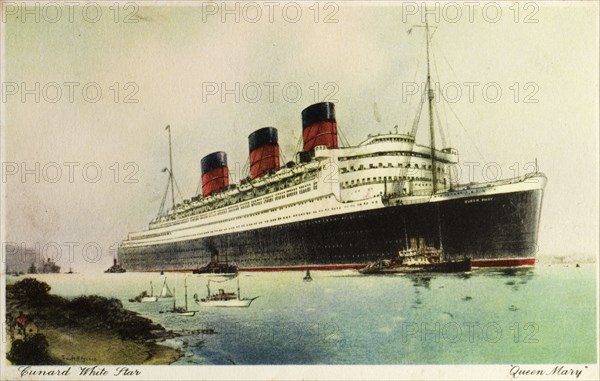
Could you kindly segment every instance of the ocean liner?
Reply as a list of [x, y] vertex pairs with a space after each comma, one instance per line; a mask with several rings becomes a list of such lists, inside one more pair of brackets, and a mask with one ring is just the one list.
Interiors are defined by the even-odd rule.
[[168, 186], [158, 215], [144, 231], [130, 233], [120, 246], [118, 252], [121, 263], [128, 271], [190, 271], [225, 255], [243, 271], [317, 270], [360, 268], [371, 262], [391, 257], [407, 246], [410, 239], [421, 238], [425, 245], [436, 247], [443, 241], [444, 255], [448, 260], [470, 258], [473, 267], [534, 266], [541, 207], [547, 177], [536, 171], [523, 177], [483, 183], [454, 184], [450, 168], [458, 163], [458, 151], [450, 147], [436, 148], [433, 107], [434, 94], [431, 84], [429, 57], [430, 27], [425, 23], [427, 47], [427, 86], [418, 109], [428, 104], [430, 145], [419, 144], [415, 140], [419, 123], [417, 117], [410, 132], [373, 135], [356, 146], [339, 147], [335, 105], [329, 102], [313, 104], [301, 111], [303, 149], [292, 161], [281, 165], [277, 130], [271, 126], [259, 129], [249, 135], [249, 177], [230, 185], [226, 152], [217, 151], [201, 159], [202, 193], [175, 204], [172, 166], [168, 169], [173, 208], [164, 209]]

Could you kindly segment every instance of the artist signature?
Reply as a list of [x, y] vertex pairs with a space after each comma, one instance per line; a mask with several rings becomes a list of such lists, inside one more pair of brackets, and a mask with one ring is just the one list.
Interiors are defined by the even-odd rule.
[[517, 365], [511, 365], [509, 373], [513, 378], [517, 378], [531, 376], [563, 376], [579, 378], [583, 371], [589, 367], [585, 366], [581, 368], [573, 367], [558, 366], [548, 367], [524, 367]]
[[66, 361], [75, 361], [92, 363], [96, 363], [98, 362], [97, 358], [93, 357], [88, 357], [77, 355], [62, 355], [61, 358]]

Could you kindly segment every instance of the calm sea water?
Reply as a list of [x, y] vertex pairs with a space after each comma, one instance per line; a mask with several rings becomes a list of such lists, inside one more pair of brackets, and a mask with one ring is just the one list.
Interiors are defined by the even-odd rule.
[[[181, 337], [167, 341], [168, 345], [183, 349], [187, 354], [177, 362], [183, 364], [474, 364], [501, 363], [590, 363], [596, 361], [596, 264], [540, 265], [533, 269], [477, 270], [470, 274], [363, 276], [354, 271], [312, 272], [313, 282], [304, 282], [302, 272], [268, 273], [242, 273], [239, 278], [242, 296], [258, 297], [249, 308], [210, 308], [198, 306], [193, 299], [195, 292], [202, 298], [206, 293], [207, 275], [166, 274], [168, 285], [176, 290], [176, 304], [184, 306], [184, 277], [187, 277], [189, 308], [198, 311], [192, 318], [160, 312], [172, 307], [172, 301], [152, 303], [129, 303], [128, 299], [148, 288], [151, 280], [157, 293], [165, 277], [157, 274], [60, 274], [35, 276], [51, 285], [53, 293], [67, 297], [83, 294], [97, 294], [121, 299], [125, 307], [151, 319], [167, 328], [182, 333]], [[235, 279], [219, 284], [211, 284], [211, 289], [223, 288], [227, 291], [236, 291]], [[196, 330], [213, 328], [217, 334], [200, 334]]]

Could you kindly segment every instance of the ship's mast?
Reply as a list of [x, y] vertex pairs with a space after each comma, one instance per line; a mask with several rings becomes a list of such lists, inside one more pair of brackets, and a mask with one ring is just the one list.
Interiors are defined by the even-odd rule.
[[408, 236], [407, 231], [406, 224], [404, 216], [403, 217], [403, 223], [405, 239], [405, 250], [408, 251], [409, 249], [408, 240]]
[[172, 155], [171, 134], [170, 125], [167, 125], [166, 130], [168, 130], [169, 140], [169, 151], [170, 161], [169, 170], [170, 182], [172, 198], [172, 209], [174, 209], [175, 205], [174, 200], [174, 196], [173, 175]]
[[185, 311], [188, 311], [188, 307], [187, 294], [187, 278], [184, 278], [184, 282], [185, 296]]
[[425, 12], [426, 45], [427, 59], [427, 94], [428, 98], [429, 118], [430, 140], [431, 157], [432, 171], [432, 194], [435, 194], [437, 191], [437, 174], [435, 156], [435, 139], [433, 109], [433, 105], [434, 93], [431, 84], [429, 48], [430, 39], [429, 32], [429, 27], [427, 19], [427, 12]]
[[437, 205], [437, 213], [438, 227], [439, 241], [441, 256], [440, 260], [443, 261], [444, 259], [443, 243], [442, 238], [442, 230], [440, 214], [439, 205]]

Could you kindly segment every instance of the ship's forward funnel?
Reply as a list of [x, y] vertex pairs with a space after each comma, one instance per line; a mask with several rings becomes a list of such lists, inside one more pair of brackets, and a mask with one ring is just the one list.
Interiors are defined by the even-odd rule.
[[335, 108], [333, 103], [329, 102], [321, 102], [310, 106], [302, 111], [303, 134], [304, 148], [304, 152], [308, 152], [318, 145], [324, 145], [328, 148], [338, 148], [337, 127], [335, 116]]
[[202, 182], [202, 192], [204, 197], [223, 190], [229, 185], [228, 169], [227, 164], [227, 156], [225, 152], [217, 151], [206, 156], [201, 160]]
[[266, 127], [257, 130], [248, 136], [249, 143], [250, 159], [250, 175], [252, 179], [263, 175], [271, 170], [278, 170], [280, 165], [278, 138], [278, 134], [277, 129], [270, 127]]

